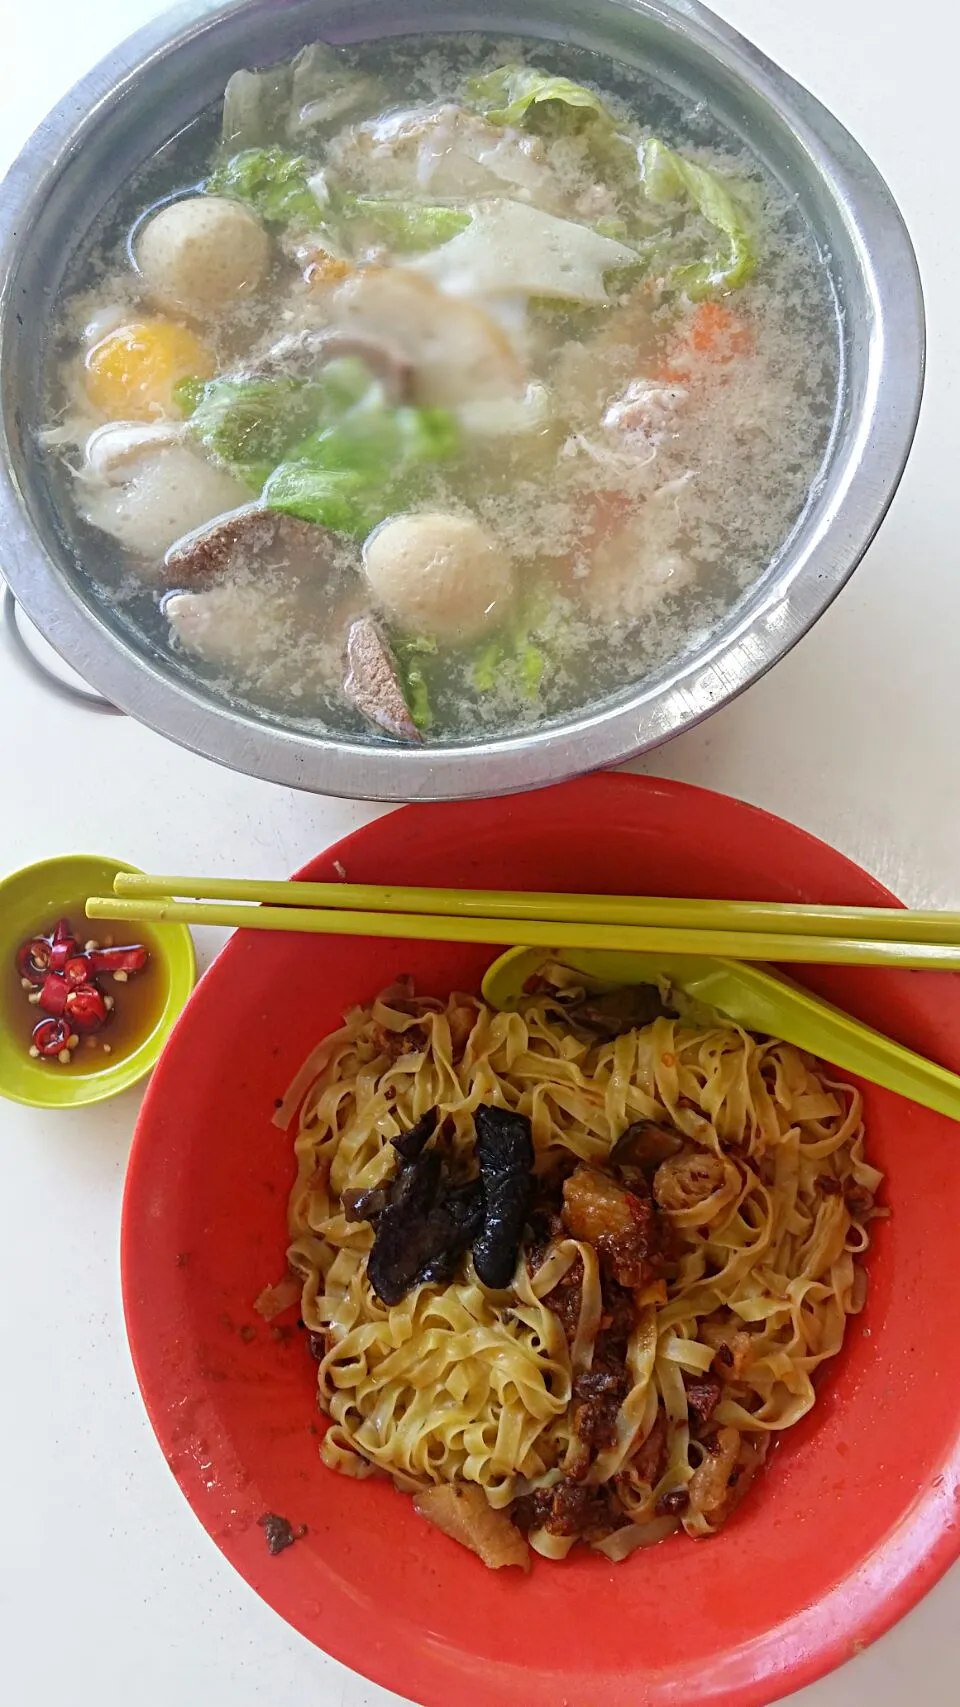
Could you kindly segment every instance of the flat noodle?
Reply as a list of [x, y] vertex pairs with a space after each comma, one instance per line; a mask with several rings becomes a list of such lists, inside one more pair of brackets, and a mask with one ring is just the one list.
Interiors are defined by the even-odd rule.
[[[813, 1374], [842, 1344], [846, 1319], [864, 1305], [865, 1279], [857, 1261], [867, 1249], [879, 1174], [864, 1160], [860, 1094], [785, 1042], [758, 1039], [720, 1018], [701, 1026], [668, 1017], [605, 1042], [574, 1027], [556, 991], [530, 997], [513, 1014], [498, 1013], [470, 995], [418, 1002], [400, 987], [351, 1014], [297, 1075], [281, 1113], [299, 1099], [298, 1174], [290, 1199], [290, 1266], [302, 1281], [302, 1320], [327, 1346], [319, 1368], [319, 1403], [331, 1421], [320, 1448], [324, 1463], [348, 1475], [384, 1473], [409, 1490], [450, 1482], [476, 1483], [496, 1510], [576, 1474], [591, 1487], [616, 1487], [619, 1529], [595, 1543], [615, 1559], [682, 1526], [693, 1536], [715, 1533], [760, 1466], [771, 1434], [795, 1424], [814, 1404]], [[458, 1278], [444, 1287], [420, 1285], [390, 1308], [375, 1295], [365, 1271], [373, 1230], [341, 1212], [342, 1193], [376, 1187], [392, 1177], [397, 1157], [390, 1142], [436, 1107], [453, 1157], [473, 1157], [475, 1109], [491, 1101], [530, 1118], [539, 1176], [565, 1156], [601, 1168], [627, 1125], [649, 1119], [672, 1127], [686, 1140], [680, 1163], [655, 1180], [653, 1192], [675, 1235], [665, 1279], [636, 1294], [626, 1367], [629, 1384], [609, 1436], [583, 1470], [573, 1383], [590, 1370], [605, 1308], [597, 1253], [582, 1239], [556, 1238], [530, 1272], [522, 1254], [511, 1293], [492, 1293], [481, 1285], [468, 1258]], [[582, 1263], [578, 1317], [569, 1342], [549, 1296]], [[701, 1429], [689, 1397], [694, 1383], [720, 1375], [722, 1387], [710, 1430]], [[531, 1545], [550, 1558], [564, 1557], [576, 1537], [541, 1526], [530, 1531]]]

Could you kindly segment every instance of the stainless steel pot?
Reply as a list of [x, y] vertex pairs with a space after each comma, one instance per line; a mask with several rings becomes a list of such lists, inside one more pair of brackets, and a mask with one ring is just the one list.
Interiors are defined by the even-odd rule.
[[[520, 9], [445, 0], [251, 0], [225, 5], [194, 0], [150, 24], [115, 51], [56, 108], [18, 157], [0, 194], [0, 533], [3, 573], [24, 610], [63, 658], [110, 701], [181, 744], [239, 770], [300, 788], [379, 801], [467, 797], [529, 788], [636, 755], [702, 719], [764, 673], [806, 632], [846, 581], [871, 541], [898, 484], [915, 431], [924, 374], [924, 316], [918, 270], [908, 234], [887, 186], [855, 141], [813, 97], [695, 0], [526, 0]], [[232, 70], [285, 57], [319, 36], [339, 43], [381, 35], [470, 30], [578, 42], [629, 64], [650, 66], [673, 86], [705, 98], [795, 197], [828, 260], [841, 313], [843, 349], [841, 393], [828, 465], [795, 531], [765, 573], [697, 648], [644, 682], [574, 717], [511, 738], [410, 748], [373, 740], [310, 737], [218, 702], [108, 622], [57, 529], [42, 459], [33, 443], [50, 310], [71, 255], [110, 196], [164, 141], [220, 95]]]

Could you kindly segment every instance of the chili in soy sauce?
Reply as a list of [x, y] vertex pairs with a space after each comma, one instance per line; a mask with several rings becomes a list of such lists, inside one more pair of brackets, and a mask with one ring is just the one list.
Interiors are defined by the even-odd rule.
[[163, 987], [148, 942], [124, 943], [106, 920], [94, 927], [103, 935], [93, 936], [81, 900], [56, 920], [45, 919], [22, 940], [6, 971], [2, 1021], [32, 1057], [55, 1067], [93, 1070], [104, 1066], [108, 1058], [131, 1054], [152, 1031], [161, 1013]]

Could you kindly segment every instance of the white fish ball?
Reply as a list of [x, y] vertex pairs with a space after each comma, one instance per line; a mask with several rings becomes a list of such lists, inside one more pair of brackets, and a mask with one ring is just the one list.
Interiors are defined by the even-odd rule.
[[498, 542], [473, 517], [437, 512], [399, 516], [384, 523], [369, 537], [364, 549], [364, 568], [376, 603], [408, 629], [450, 641], [467, 641], [500, 622], [513, 595], [512, 563]]
[[260, 223], [241, 205], [226, 198], [202, 195], [179, 200], [161, 209], [146, 223], [135, 242], [135, 262], [152, 296], [162, 307], [204, 319], [216, 314], [235, 302], [256, 292], [269, 266], [270, 242]]

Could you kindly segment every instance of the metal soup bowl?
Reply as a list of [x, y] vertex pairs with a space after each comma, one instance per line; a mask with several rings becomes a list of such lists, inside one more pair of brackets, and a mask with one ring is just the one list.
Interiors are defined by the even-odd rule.
[[[763, 674], [809, 629], [853, 572], [885, 514], [904, 468], [918, 417], [924, 366], [924, 318], [920, 281], [910, 239], [889, 189], [860, 147], [822, 105], [734, 31], [693, 0], [525, 0], [521, 11], [440, 0], [253, 0], [222, 6], [194, 0], [143, 28], [79, 83], [36, 132], [12, 168], [0, 198], [0, 373], [2, 380], [0, 515], [4, 574], [24, 610], [63, 659], [112, 702], [175, 741], [233, 768], [284, 784], [344, 796], [384, 800], [472, 797], [531, 788], [637, 755], [701, 720]], [[94, 592], [57, 520], [57, 500], [36, 437], [51, 320], [66, 269], [106, 204], [163, 143], [220, 96], [232, 71], [288, 57], [313, 38], [341, 43], [386, 36], [471, 31], [575, 43], [652, 72], [681, 99], [703, 100], [786, 189], [818, 244], [836, 299], [841, 350], [839, 391], [830, 445], [801, 517], [773, 559], [733, 607], [679, 656], [603, 702], [511, 736], [413, 746], [301, 730], [223, 700], [177, 670], [174, 660], [122, 628]]]

